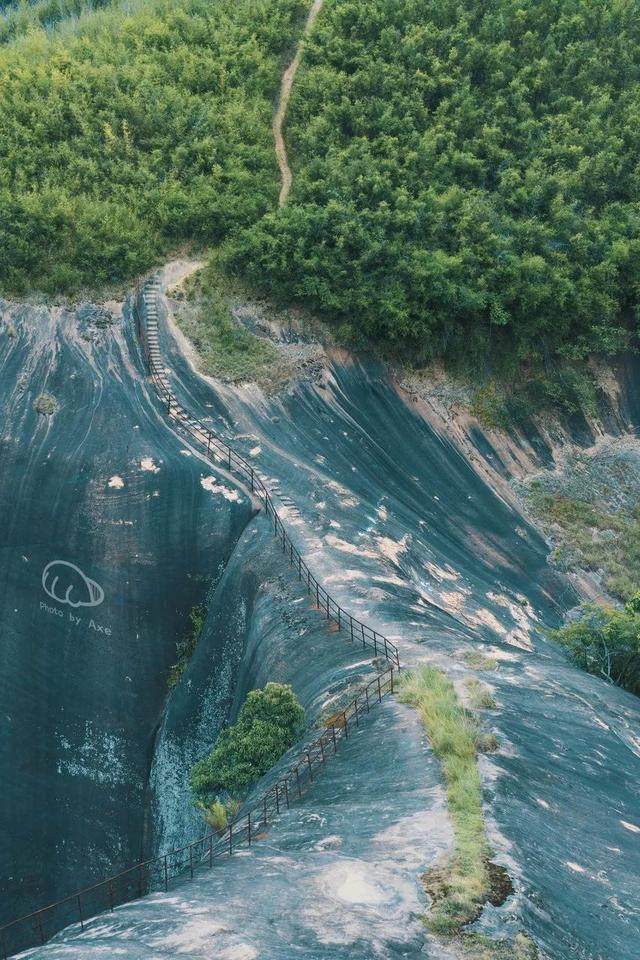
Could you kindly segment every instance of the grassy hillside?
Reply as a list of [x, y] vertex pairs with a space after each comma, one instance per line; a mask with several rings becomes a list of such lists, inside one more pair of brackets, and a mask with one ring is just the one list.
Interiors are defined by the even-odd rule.
[[558, 351], [572, 357], [621, 349], [637, 321], [640, 253], [640, 16], [633, 0], [359, 0], [327, 0], [294, 87], [286, 135], [293, 156], [294, 186], [287, 209], [265, 216], [234, 244], [230, 262], [281, 296], [298, 299], [344, 323], [343, 333], [405, 345], [413, 356], [502, 353], [543, 360]]
[[0, 292], [19, 292], [33, 288], [56, 293], [128, 279], [183, 242], [217, 243], [230, 231], [257, 221], [275, 202], [279, 185], [269, 126], [283, 58], [296, 38], [304, 8], [300, 0], [189, 0], [151, 0], [129, 14], [114, 7], [86, 15], [73, 30], [33, 31], [0, 49]]

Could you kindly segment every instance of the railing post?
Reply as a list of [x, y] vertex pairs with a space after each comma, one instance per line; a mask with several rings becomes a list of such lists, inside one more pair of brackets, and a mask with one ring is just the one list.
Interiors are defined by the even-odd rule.
[[279, 801], [279, 790], [278, 783], [276, 782], [275, 786], [275, 790], [276, 810], [279, 815], [280, 810]]
[[325, 757], [323, 740], [322, 735], [319, 740], [321, 753], [321, 758], [324, 765], [325, 762]]
[[306, 754], [310, 774], [310, 778], [312, 782], [314, 781], [311, 758], [308, 750]]
[[345, 738], [348, 739], [348, 722], [347, 720], [346, 709], [343, 713], [344, 728], [345, 734]]
[[263, 816], [265, 827], [267, 826], [267, 801], [266, 794], [263, 800]]
[[114, 907], [113, 883], [113, 882], [110, 878], [108, 885], [109, 901], [109, 907], [110, 911], [113, 911]]
[[209, 867], [211, 868], [213, 864], [213, 838], [214, 837], [210, 836], [209, 841]]
[[365, 688], [365, 693], [366, 705], [367, 713], [371, 712], [370, 711], [369, 698], [369, 684], [367, 684]]
[[357, 694], [354, 700], [354, 705], [355, 713], [356, 725], [359, 726], [358, 702], [358, 699]]
[[230, 447], [228, 447], [228, 467], [230, 472], [231, 472], [232, 464], [231, 457], [232, 459], [232, 451]]
[[367, 647], [366, 646], [365, 634], [364, 629], [364, 624], [361, 623], [362, 643], [363, 648]]
[[353, 618], [350, 614], [349, 621], [350, 619], [350, 638], [353, 643], [354, 636], [353, 627]]
[[337, 746], [336, 737], [335, 726], [336, 725], [332, 724], [332, 734], [334, 749], [334, 754], [337, 753]]
[[140, 864], [139, 869], [139, 896], [142, 897], [143, 895], [143, 868], [142, 864]]
[[295, 770], [296, 778], [296, 782], [298, 794], [298, 796], [301, 800], [302, 797], [301, 786], [300, 784], [299, 771], [297, 764]]
[[229, 825], [229, 854], [231, 855], [233, 852], [233, 821], [231, 821]]
[[284, 781], [285, 795], [285, 799], [287, 808], [291, 807], [290, 806], [288, 787], [288, 781], [286, 777]]
[[189, 845], [189, 857], [190, 873], [190, 877], [192, 880], [194, 875], [193, 864], [193, 852], [192, 845]]
[[394, 692], [394, 670], [393, 665], [390, 670], [390, 691], [392, 695]]
[[43, 930], [41, 914], [38, 912], [37, 919], [41, 945], [45, 943], [44, 932]]
[[380, 677], [379, 675], [377, 679], [378, 695], [378, 700], [380, 703], [382, 698], [381, 689], [381, 684]]
[[251, 833], [251, 811], [248, 812], [247, 819], [248, 839], [248, 843], [250, 847], [251, 845], [252, 838]]
[[81, 897], [78, 893], [77, 898], [77, 904], [80, 922], [82, 932], [84, 929], [84, 921], [83, 917], [81, 899]]
[[251, 491], [254, 492], [254, 473], [253, 468], [251, 468], [250, 473], [250, 479]]
[[165, 853], [164, 857], [164, 861], [163, 865], [164, 871], [164, 880], [165, 892], [169, 891], [168, 890], [168, 863], [167, 856]]
[[328, 620], [330, 619], [329, 608], [329, 597], [327, 593], [326, 602], [326, 615]]

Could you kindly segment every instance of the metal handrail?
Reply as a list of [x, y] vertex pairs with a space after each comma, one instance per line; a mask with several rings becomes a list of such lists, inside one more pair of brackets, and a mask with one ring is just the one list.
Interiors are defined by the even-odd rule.
[[[314, 771], [324, 766], [329, 756], [336, 753], [341, 739], [348, 739], [354, 726], [358, 727], [363, 716], [388, 693], [393, 693], [396, 668], [392, 665], [362, 686], [348, 704], [327, 721], [320, 736], [306, 746], [296, 761], [258, 800], [247, 806], [219, 833], [210, 833], [199, 839], [162, 855], [142, 861], [114, 875], [0, 927], [3, 960], [33, 944], [34, 939], [43, 944], [62, 927], [47, 932], [46, 924], [62, 907], [69, 907], [70, 911], [63, 926], [78, 922], [82, 931], [88, 919], [116, 906], [139, 898], [157, 889], [168, 890], [170, 881], [187, 873], [193, 879], [197, 870], [212, 867], [216, 860], [233, 854], [235, 848], [242, 843], [252, 844], [259, 837], [262, 830], [297, 798], [302, 798], [303, 792], [314, 780]], [[26, 942], [19, 943], [17, 937], [22, 931]], [[100, 894], [93, 903], [87, 899], [92, 894]]]
[[[228, 471], [241, 477], [262, 499], [266, 516], [273, 521], [274, 531], [290, 564], [298, 571], [298, 580], [306, 582], [307, 593], [329, 620], [348, 633], [350, 640], [371, 648], [386, 659], [388, 667], [358, 689], [346, 707], [328, 719], [320, 736], [306, 746], [292, 766], [252, 806], [243, 808], [221, 833], [209, 833], [197, 840], [156, 857], [139, 862], [124, 870], [0, 927], [0, 942], [3, 960], [36, 942], [43, 944], [61, 928], [75, 922], [84, 930], [85, 921], [98, 914], [158, 889], [168, 890], [170, 880], [188, 873], [192, 879], [199, 868], [212, 867], [215, 860], [232, 854], [237, 844], [253, 842], [273, 817], [278, 815], [314, 781], [314, 770], [323, 766], [342, 738], [348, 739], [350, 724], [358, 727], [362, 716], [387, 693], [393, 693], [395, 672], [400, 669], [399, 649], [384, 636], [348, 613], [320, 584], [289, 537], [277, 512], [269, 490], [250, 464], [210, 430], [201, 420], [192, 417], [183, 409], [170, 389], [163, 372], [149, 354], [146, 331], [139, 327], [144, 356], [158, 396], [167, 406], [167, 414], [205, 449], [208, 458], [222, 463]], [[67, 916], [48, 933], [45, 924], [55, 918], [56, 912], [68, 907]], [[24, 931], [27, 942], [16, 943], [19, 933]], [[87, 899], [98, 894], [98, 902], [91, 905]]]
[[262, 500], [266, 515], [273, 521], [275, 537], [281, 541], [283, 551], [292, 567], [297, 571], [299, 581], [305, 581], [308, 595], [315, 598], [317, 607], [325, 613], [327, 619], [334, 622], [340, 631], [348, 632], [351, 640], [373, 648], [376, 656], [382, 655], [389, 661], [400, 667], [399, 651], [396, 645], [380, 633], [350, 614], [331, 596], [312, 573], [288, 534], [275, 508], [273, 497], [253, 466], [217, 435], [201, 420], [192, 416], [182, 408], [176, 396], [171, 391], [163, 371], [149, 354], [146, 336], [141, 336], [146, 364], [159, 398], [166, 407], [167, 413], [187, 433], [202, 446], [208, 459], [219, 462], [227, 471], [240, 477]]

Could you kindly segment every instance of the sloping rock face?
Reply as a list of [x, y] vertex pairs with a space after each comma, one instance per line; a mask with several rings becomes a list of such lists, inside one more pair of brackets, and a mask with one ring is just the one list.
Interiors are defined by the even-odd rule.
[[[285, 397], [267, 399], [254, 388], [230, 389], [197, 377], [165, 325], [161, 341], [179, 400], [250, 459], [284, 499], [283, 517], [314, 572], [345, 607], [399, 644], [405, 665], [428, 659], [445, 666], [459, 686], [471, 674], [488, 683], [499, 708], [486, 719], [499, 738], [500, 752], [482, 759], [487, 821], [497, 860], [508, 867], [516, 892], [502, 908], [487, 907], [477, 927], [503, 938], [522, 925], [553, 960], [637, 960], [640, 853], [635, 841], [640, 825], [635, 787], [640, 773], [640, 713], [636, 699], [572, 668], [544, 635], [579, 598], [570, 583], [547, 564], [547, 545], [521, 515], [509, 493], [507, 457], [498, 472], [490, 461], [500, 453], [491, 439], [472, 432], [463, 444], [447, 425], [406, 400], [382, 367], [335, 357], [320, 383], [298, 383]], [[188, 882], [94, 919], [84, 932], [70, 927], [32, 958], [167, 957], [288, 960], [370, 960], [374, 957], [452, 958], [455, 948], [427, 940], [418, 914], [427, 907], [418, 878], [451, 843], [437, 770], [413, 713], [389, 700], [350, 739], [303, 800], [293, 806], [259, 843]], [[248, 523], [220, 582], [210, 588], [208, 621], [195, 658], [168, 702], [157, 739], [152, 780], [156, 850], [187, 838], [192, 828], [185, 806], [184, 777], [193, 756], [236, 709], [245, 691], [271, 678], [294, 683], [314, 721], [349, 682], [372, 668], [370, 658], [324, 630], [271, 541], [268, 526], [260, 515]], [[214, 685], [224, 666], [229, 676]]]
[[108, 308], [85, 306], [74, 312], [0, 303], [0, 595], [2, 607], [0, 657], [0, 783], [0, 923], [67, 894], [142, 857], [149, 849], [147, 793], [155, 734], [166, 698], [168, 669], [176, 659], [175, 641], [185, 634], [191, 605], [201, 602], [221, 572], [253, 510], [247, 498], [233, 490], [233, 498], [211, 490], [210, 470], [170, 432], [147, 392], [130, 326], [115, 303]]

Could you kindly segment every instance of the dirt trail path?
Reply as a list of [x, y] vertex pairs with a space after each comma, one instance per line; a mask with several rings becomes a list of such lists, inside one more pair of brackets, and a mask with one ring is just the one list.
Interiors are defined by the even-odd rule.
[[294, 58], [282, 76], [278, 106], [273, 121], [273, 130], [276, 154], [280, 170], [281, 180], [281, 188], [279, 198], [279, 206], [284, 207], [292, 184], [292, 174], [288, 161], [285, 141], [283, 135], [283, 127], [290, 95], [295, 76], [301, 61], [305, 38], [310, 34], [316, 19], [322, 8], [324, 0], [314, 0], [308, 15], [301, 40], [298, 44]]

